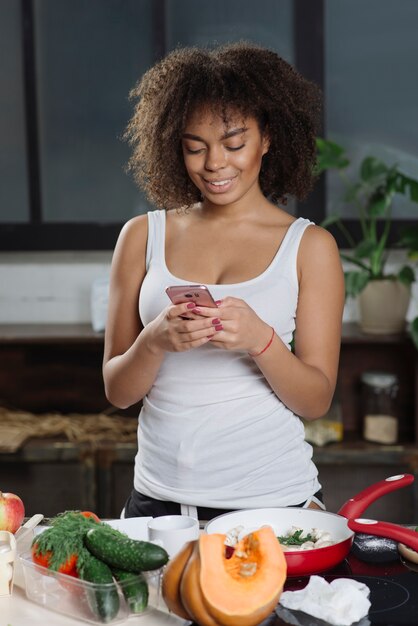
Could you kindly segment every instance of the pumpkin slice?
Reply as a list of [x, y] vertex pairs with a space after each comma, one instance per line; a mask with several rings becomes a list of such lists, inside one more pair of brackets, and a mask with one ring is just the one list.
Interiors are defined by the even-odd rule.
[[188, 620], [193, 620], [187, 612], [182, 602], [180, 594], [180, 582], [186, 565], [193, 551], [196, 541], [190, 541], [169, 561], [164, 570], [162, 581], [162, 594], [168, 609], [178, 616]]
[[235, 550], [231, 558], [226, 558], [225, 535], [221, 534], [201, 535], [198, 544], [200, 566], [199, 584], [204, 604], [208, 611], [216, 621], [224, 626], [254, 626], [262, 621], [273, 611], [280, 597], [286, 577], [287, 565], [282, 549], [271, 527], [266, 526], [247, 535], [235, 546]]
[[[180, 587], [181, 601], [186, 610], [195, 622], [200, 626], [219, 626], [219, 624], [212, 616], [207, 609], [203, 600], [202, 593], [199, 582], [200, 574], [199, 542], [195, 542], [195, 545], [191, 555], [189, 558], [180, 581]], [[214, 580], [213, 584], [216, 584]]]

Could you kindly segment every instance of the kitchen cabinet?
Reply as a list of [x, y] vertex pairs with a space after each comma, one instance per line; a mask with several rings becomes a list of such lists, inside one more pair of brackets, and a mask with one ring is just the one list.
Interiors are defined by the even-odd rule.
[[[343, 333], [338, 383], [344, 429], [344, 442], [314, 449], [314, 459], [318, 466], [328, 509], [336, 511], [343, 502], [367, 485], [394, 474], [408, 472], [418, 474], [418, 353], [407, 334], [388, 336], [364, 335], [355, 324], [345, 324]], [[42, 413], [50, 411], [86, 413], [101, 412], [109, 408], [104, 392], [101, 370], [103, 334], [94, 332], [88, 324], [58, 325], [0, 325], [0, 403], [7, 407]], [[2, 487], [21, 494], [28, 507], [28, 515], [42, 510], [47, 516], [68, 508], [94, 509], [102, 516], [117, 517], [131, 489], [136, 443], [103, 443], [94, 447], [85, 444], [79, 445], [58, 439], [32, 439], [14, 454], [0, 453], [0, 472]], [[369, 368], [395, 372], [400, 380], [399, 398], [400, 440], [396, 446], [379, 446], [361, 441], [360, 374]], [[418, 517], [418, 485], [389, 495], [369, 508], [368, 515], [406, 524]], [[122, 412], [136, 420], [140, 404]]]
[[360, 402], [360, 378], [363, 371], [374, 370], [395, 373], [399, 380], [398, 406], [399, 414], [399, 433], [400, 443], [418, 443], [418, 352], [407, 333], [392, 335], [372, 335], [363, 333], [357, 324], [350, 323], [343, 325], [338, 381], [339, 394], [341, 405], [345, 438], [349, 440], [356, 440], [361, 439], [362, 426], [362, 418]]

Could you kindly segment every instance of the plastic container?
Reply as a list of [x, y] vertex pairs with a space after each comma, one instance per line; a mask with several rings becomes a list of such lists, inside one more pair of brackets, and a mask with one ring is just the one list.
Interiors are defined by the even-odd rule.
[[[105, 615], [99, 613], [98, 606], [110, 606], [109, 601], [115, 591], [115, 586], [111, 584], [97, 584], [88, 582], [57, 572], [36, 564], [32, 560], [31, 555], [28, 551], [19, 556], [24, 575], [27, 598], [45, 608], [93, 624], [115, 624], [123, 622], [130, 616], [140, 617], [147, 614], [150, 609], [164, 608], [164, 604], [161, 598], [161, 586], [162, 568], [152, 571], [143, 573], [147, 581], [149, 593], [148, 605], [142, 613], [131, 613], [123, 594], [123, 589], [126, 583], [115, 583], [119, 603], [119, 608], [112, 617], [107, 610]], [[115, 606], [114, 601], [110, 605]]]
[[0, 596], [11, 595], [13, 590], [14, 568], [16, 553], [16, 541], [14, 535], [7, 531], [0, 531]]
[[390, 373], [374, 371], [363, 372], [361, 377], [362, 387], [363, 436], [365, 440], [372, 442], [389, 445], [394, 444], [398, 441], [398, 414], [397, 399], [399, 384], [397, 376]]

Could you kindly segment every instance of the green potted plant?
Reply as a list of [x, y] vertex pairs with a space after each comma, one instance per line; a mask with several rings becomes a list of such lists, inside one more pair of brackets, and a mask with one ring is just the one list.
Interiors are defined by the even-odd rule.
[[[411, 286], [415, 279], [414, 261], [418, 259], [418, 226], [406, 228], [395, 246], [406, 250], [408, 262], [395, 273], [388, 272], [386, 266], [390, 248], [388, 244], [392, 221], [392, 209], [393, 199], [396, 194], [402, 194], [412, 202], [418, 203], [418, 181], [402, 173], [397, 165], [388, 165], [374, 156], [367, 156], [360, 164], [358, 178], [354, 180], [347, 176], [346, 170], [351, 163], [343, 147], [329, 140], [317, 138], [317, 174], [332, 169], [337, 171], [344, 185], [345, 191], [343, 201], [349, 203], [356, 209], [361, 229], [361, 237], [356, 241], [345, 227], [340, 216], [333, 213], [325, 219], [321, 226], [328, 227], [334, 224], [340, 229], [351, 251], [347, 253], [341, 252], [341, 258], [354, 268], [345, 273], [346, 297], [359, 297], [360, 313], [360, 325], [365, 332], [378, 333], [398, 332], [404, 329], [406, 313], [410, 302]], [[418, 348], [418, 317], [411, 324], [411, 332], [414, 341]]]

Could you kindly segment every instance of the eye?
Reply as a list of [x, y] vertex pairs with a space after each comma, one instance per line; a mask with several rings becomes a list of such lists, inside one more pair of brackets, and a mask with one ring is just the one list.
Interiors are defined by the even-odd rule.
[[226, 149], [229, 151], [237, 151], [242, 149], [245, 145], [246, 144], [242, 144], [242, 145], [235, 147], [230, 146], [226, 146]]
[[186, 146], [185, 145], [185, 149], [186, 153], [191, 154], [197, 154], [201, 153], [204, 149], [203, 148], [197, 149], [192, 149]]

